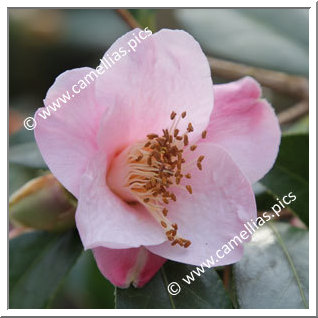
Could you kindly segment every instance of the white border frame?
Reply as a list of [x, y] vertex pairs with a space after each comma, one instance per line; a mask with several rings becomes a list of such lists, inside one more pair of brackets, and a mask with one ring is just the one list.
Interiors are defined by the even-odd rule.
[[[283, 309], [279, 310], [261, 309], [242, 309], [238, 310], [230, 309], [196, 309], [178, 310], [167, 309], [163, 310], [157, 309], [152, 310], [148, 309], [123, 310], [115, 309], [23, 309], [7, 309], [8, 301], [7, 281], [8, 248], [7, 237], [7, 215], [2, 210], [1, 217], [1, 253], [5, 256], [1, 264], [1, 288], [0, 311], [1, 316], [62, 316], [111, 316], [128, 315], [135, 316], [160, 315], [205, 316], [209, 315], [218, 316], [264, 316], [269, 315], [286, 316], [316, 316], [316, 189], [316, 70], [316, 1], [279, 0], [255, 1], [228, 1], [224, 0], [206, 1], [199, 0], [187, 3], [173, 0], [150, 1], [128, 1], [119, 0], [112, 2], [109, 8], [130, 7], [156, 7], [160, 8], [189, 7], [193, 8], [202, 7], [219, 7], [223, 8], [232, 7], [290, 7], [310, 7], [309, 14], [309, 60], [310, 64], [309, 79], [309, 105], [310, 113], [309, 122], [310, 140], [309, 161], [310, 173], [310, 198], [309, 202], [310, 210], [310, 220], [311, 226], [309, 234], [310, 241], [309, 256], [309, 273], [310, 277], [309, 300], [310, 309]], [[59, 0], [43, 2], [38, 0], [32, 0], [27, 2], [19, 0], [5, 1], [5, 6], [1, 5], [1, 43], [7, 43], [8, 26], [7, 15], [7, 7], [26, 7], [74, 7], [91, 8], [95, 7], [105, 8], [105, 0], [89, 0], [90, 7], [85, 6], [87, 2], [71, 0]], [[0, 111], [0, 115], [3, 122], [1, 138], [1, 149], [6, 149], [8, 145], [6, 136], [8, 131], [8, 114], [5, 106], [9, 101], [4, 99], [8, 94], [8, 75], [3, 71], [7, 69], [8, 46], [6, 50], [1, 50], [2, 82], [7, 84], [0, 87], [3, 102]], [[7, 203], [7, 168], [7, 158], [1, 157], [1, 164], [3, 176], [1, 182], [1, 199]]]

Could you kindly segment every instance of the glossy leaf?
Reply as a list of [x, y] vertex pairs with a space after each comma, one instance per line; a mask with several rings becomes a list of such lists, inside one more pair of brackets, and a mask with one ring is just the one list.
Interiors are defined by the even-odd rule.
[[283, 136], [281, 142], [279, 154], [275, 164], [271, 171], [260, 181], [267, 189], [271, 193], [281, 198], [291, 192], [298, 198], [288, 206], [308, 227], [309, 223], [309, 167], [309, 138], [308, 134], [289, 134]]
[[51, 304], [50, 307], [55, 309], [62, 308], [85, 309], [113, 309], [115, 305], [114, 298], [114, 286], [100, 273], [91, 250], [83, 252], [73, 268], [71, 270], [63, 283], [63, 285], [57, 296]]
[[276, 203], [275, 196], [269, 191], [268, 191], [266, 187], [261, 184], [262, 183], [257, 182], [257, 183], [253, 185], [253, 188], [255, 196], [257, 208], [257, 211], [261, 212], [262, 211], [266, 211], [270, 210], [272, 206]]
[[293, 227], [287, 224], [271, 222], [256, 231], [251, 242], [245, 245], [244, 256], [242, 260], [234, 265], [234, 277], [237, 290], [238, 301], [240, 308], [268, 309], [277, 308], [308, 308], [309, 267], [308, 231]]
[[75, 263], [83, 249], [77, 232], [71, 230], [62, 234], [50, 234], [46, 232], [34, 232], [25, 234], [10, 240], [9, 249], [9, 308], [45, 308], [54, 295], [62, 280]]
[[[137, 288], [131, 287], [127, 289], [116, 288], [116, 308], [139, 308], [146, 309], [155, 308], [164, 309], [168, 308], [172, 309], [187, 308], [232, 308], [232, 304], [228, 294], [224, 289], [223, 284], [218, 275], [214, 269], [206, 269], [206, 272], [199, 277], [194, 275], [195, 280], [189, 285], [181, 279], [189, 275], [192, 270], [196, 270], [196, 267], [168, 261], [150, 282], [142, 288]], [[177, 282], [181, 288], [180, 294], [173, 296], [167, 292], [168, 285], [173, 282]], [[177, 286], [172, 289], [176, 290]]]

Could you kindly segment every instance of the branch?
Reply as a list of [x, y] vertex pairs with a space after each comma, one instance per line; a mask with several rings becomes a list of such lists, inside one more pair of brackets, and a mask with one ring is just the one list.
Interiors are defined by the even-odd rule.
[[308, 99], [308, 80], [304, 77], [291, 75], [281, 72], [254, 67], [210, 57], [207, 58], [212, 69], [213, 75], [219, 76], [226, 79], [230, 79], [235, 80], [245, 76], [251, 76], [255, 78], [261, 85], [265, 86], [282, 93], [295, 97], [299, 99]]
[[301, 101], [292, 107], [288, 108], [287, 110], [283, 111], [278, 114], [279, 123], [282, 125], [283, 124], [289, 123], [301, 117], [309, 112], [309, 107], [308, 100], [303, 100]]
[[131, 29], [140, 28], [141, 28], [140, 24], [139, 24], [130, 12], [126, 9], [116, 9], [116, 10], [119, 15], [127, 24]]

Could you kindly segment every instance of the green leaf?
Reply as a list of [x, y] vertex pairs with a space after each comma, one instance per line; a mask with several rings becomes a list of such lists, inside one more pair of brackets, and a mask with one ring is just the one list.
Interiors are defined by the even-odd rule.
[[29, 142], [27, 143], [23, 143], [12, 146], [9, 150], [9, 161], [12, 163], [18, 164], [24, 166], [35, 168], [40, 168], [47, 169], [47, 166], [42, 157], [36, 143], [34, 142]]
[[93, 254], [91, 250], [88, 250], [82, 253], [75, 265], [67, 276], [62, 287], [57, 296], [51, 304], [50, 308], [63, 308], [86, 309], [114, 309], [114, 286], [102, 275], [97, 266]]
[[203, 48], [206, 53], [218, 57], [257, 66], [292, 73], [303, 74], [308, 75], [308, 25], [309, 9], [265, 9], [179, 9], [175, 10], [175, 15], [180, 27], [183, 28], [196, 38]]
[[129, 9], [130, 12], [143, 28], [147, 27], [154, 32], [156, 31], [156, 10], [152, 9]]
[[267, 188], [260, 183], [258, 182], [252, 186], [254, 191], [256, 202], [257, 207], [257, 211], [266, 211], [271, 209], [271, 208], [276, 202], [274, 195], [266, 189]]
[[244, 256], [240, 261], [234, 265], [234, 277], [237, 290], [238, 302], [241, 308], [252, 308], [265, 309], [282, 308], [308, 308], [309, 265], [308, 235], [308, 231], [293, 227], [287, 224], [271, 222], [256, 231], [251, 242], [245, 245]]
[[43, 232], [34, 232], [25, 234], [11, 240], [9, 246], [9, 308], [45, 308], [53, 297], [62, 280], [74, 264], [81, 253], [83, 249], [77, 232], [71, 230], [60, 235]]
[[[214, 269], [206, 269], [206, 272], [199, 277], [194, 276], [196, 280], [189, 285], [181, 279], [189, 275], [192, 270], [196, 270], [196, 267], [168, 261], [150, 282], [142, 288], [137, 288], [131, 287], [127, 289], [116, 289], [116, 308], [123, 309], [133, 308], [152, 309], [164, 309], [168, 308], [172, 309], [187, 308], [232, 308], [232, 304], [228, 294], [224, 289], [222, 282]], [[180, 293], [174, 296], [168, 293], [167, 287], [171, 282], [176, 282], [180, 285], [181, 289]]]
[[281, 142], [279, 153], [275, 164], [271, 171], [260, 181], [267, 189], [271, 193], [281, 198], [291, 192], [298, 198], [288, 207], [308, 226], [309, 226], [309, 175], [309, 139], [308, 134], [289, 134], [283, 136]]
[[299, 133], [308, 134], [309, 132], [309, 115], [306, 116], [296, 122], [287, 129], [288, 134], [289, 133]]

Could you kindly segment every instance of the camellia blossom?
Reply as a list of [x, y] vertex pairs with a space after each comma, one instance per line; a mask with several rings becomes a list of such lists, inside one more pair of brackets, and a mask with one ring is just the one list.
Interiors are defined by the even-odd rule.
[[[265, 175], [273, 165], [279, 149], [280, 130], [277, 118], [271, 106], [261, 96], [260, 86], [254, 79], [247, 77], [232, 83], [213, 86], [208, 62], [199, 45], [189, 34], [183, 31], [163, 29], [144, 40], [137, 49], [121, 59], [77, 96], [45, 120], [37, 116], [35, 135], [40, 151], [53, 174], [78, 200], [76, 215], [76, 224], [85, 249], [92, 249], [99, 269], [114, 285], [127, 288], [131, 283], [138, 287], [143, 286], [154, 275], [167, 259], [189, 264], [199, 265], [243, 229], [244, 223], [256, 218], [255, 199], [251, 185]], [[46, 106], [52, 103], [75, 83], [93, 70], [89, 68], [79, 68], [62, 73], [49, 90], [44, 101]], [[244, 250], [241, 244], [219, 261], [218, 266], [238, 262]], [[124, 46], [139, 30], [135, 29], [117, 40], [105, 54], [110, 54]]]

